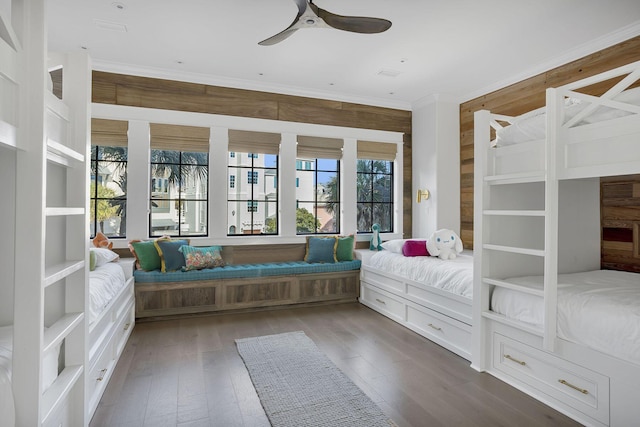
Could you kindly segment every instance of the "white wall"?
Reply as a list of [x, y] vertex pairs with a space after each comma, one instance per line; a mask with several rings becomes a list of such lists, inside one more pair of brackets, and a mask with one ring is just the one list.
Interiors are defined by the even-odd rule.
[[[441, 95], [433, 96], [414, 107], [412, 115], [412, 190], [414, 200], [412, 210], [412, 234], [414, 238], [427, 237], [434, 231], [441, 228], [453, 229], [459, 235], [460, 225], [460, 214], [459, 103]], [[428, 189], [431, 195], [429, 200], [417, 204], [416, 195], [418, 189]]]
[[15, 221], [15, 195], [16, 173], [16, 157], [14, 151], [0, 146], [0, 198], [2, 205], [6, 208], [0, 209], [0, 234], [3, 240], [0, 251], [0, 296], [0, 326], [8, 325], [13, 323], [14, 281], [14, 271]]

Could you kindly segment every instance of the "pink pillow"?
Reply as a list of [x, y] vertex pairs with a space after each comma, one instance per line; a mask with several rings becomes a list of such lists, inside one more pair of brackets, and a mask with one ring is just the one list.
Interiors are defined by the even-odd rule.
[[426, 256], [431, 256], [427, 250], [426, 245], [426, 240], [408, 240], [404, 242], [402, 249], [402, 253], [405, 257]]

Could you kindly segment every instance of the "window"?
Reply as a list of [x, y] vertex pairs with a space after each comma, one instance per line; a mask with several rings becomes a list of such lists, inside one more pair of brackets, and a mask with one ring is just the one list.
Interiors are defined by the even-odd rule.
[[296, 186], [296, 224], [297, 234], [308, 234], [339, 233], [340, 192], [340, 181], [339, 160], [333, 159], [316, 159], [297, 163], [301, 168], [297, 169]]
[[297, 140], [296, 183], [296, 224], [297, 234], [309, 234], [340, 233], [340, 162], [344, 141], [340, 139], [298, 135]]
[[92, 119], [91, 124], [90, 179], [89, 199], [90, 207], [90, 234], [93, 239], [98, 231], [112, 238], [126, 238], [127, 212], [127, 186], [128, 140], [127, 136], [128, 128], [128, 122], [124, 121], [97, 119]]
[[149, 236], [172, 235], [170, 236], [206, 236], [208, 227], [208, 163], [209, 129], [187, 126], [151, 124], [151, 162], [150, 227]]
[[394, 174], [393, 167], [397, 149], [397, 144], [363, 141], [357, 141], [357, 176], [356, 180], [357, 200], [357, 231], [366, 233], [371, 232], [371, 226], [375, 223], [380, 224], [380, 232], [393, 232], [394, 220], [393, 192], [394, 186]]
[[380, 224], [380, 232], [393, 232], [393, 162], [384, 160], [372, 160], [358, 159], [357, 166], [357, 224], [358, 232], [371, 232], [371, 226], [376, 223]]
[[229, 150], [239, 154], [233, 159], [229, 158], [228, 169], [228, 175], [239, 177], [235, 182], [234, 187], [229, 187], [227, 197], [228, 210], [227, 217], [227, 228], [230, 236], [278, 234], [278, 192], [277, 188], [279, 143], [281, 138], [279, 134], [229, 130]]
[[234, 187], [235, 189], [235, 175], [230, 175], [229, 178], [229, 187], [233, 189]]
[[92, 145], [91, 151], [90, 213], [90, 234], [93, 239], [98, 231], [109, 237], [126, 237], [126, 202], [127, 180], [127, 147], [119, 146], [98, 146]]
[[231, 158], [235, 158], [235, 152], [231, 152], [229, 153], [230, 157]]

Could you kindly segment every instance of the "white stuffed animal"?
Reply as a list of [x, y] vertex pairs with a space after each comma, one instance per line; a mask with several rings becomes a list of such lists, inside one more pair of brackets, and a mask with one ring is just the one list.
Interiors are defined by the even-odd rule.
[[434, 232], [427, 241], [426, 245], [428, 251], [431, 256], [438, 256], [441, 260], [455, 259], [458, 253], [461, 253], [463, 249], [463, 244], [459, 237], [454, 231], [447, 229], [441, 229]]

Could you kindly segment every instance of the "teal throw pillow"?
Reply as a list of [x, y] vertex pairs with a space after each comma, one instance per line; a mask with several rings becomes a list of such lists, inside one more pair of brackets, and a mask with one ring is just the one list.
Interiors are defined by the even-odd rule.
[[181, 270], [185, 265], [185, 259], [182, 253], [179, 251], [180, 247], [189, 244], [189, 240], [164, 240], [160, 239], [153, 242], [157, 250], [161, 260], [161, 272], [167, 272]]
[[307, 253], [305, 257], [305, 261], [311, 263], [336, 263], [336, 255], [337, 239], [333, 237], [328, 238], [314, 237], [310, 237], [307, 241]]

